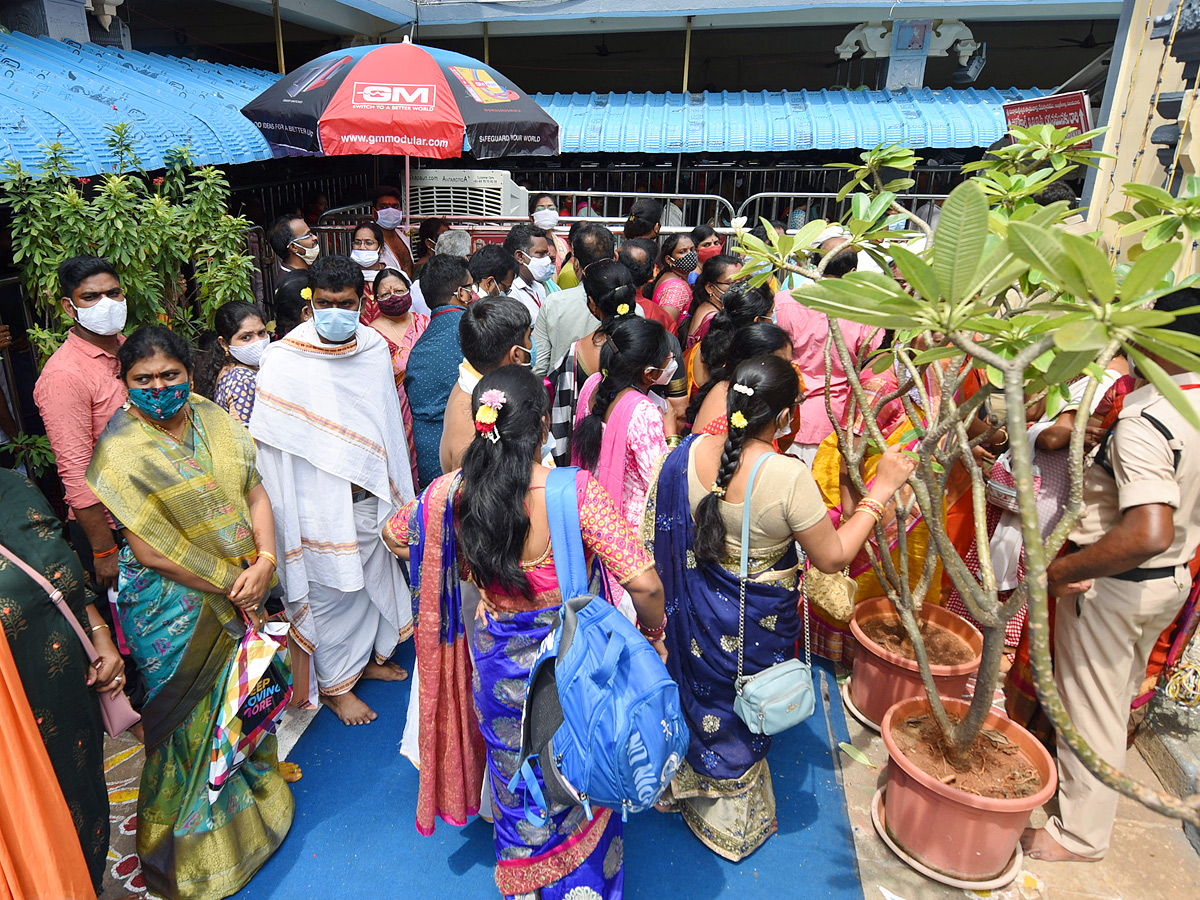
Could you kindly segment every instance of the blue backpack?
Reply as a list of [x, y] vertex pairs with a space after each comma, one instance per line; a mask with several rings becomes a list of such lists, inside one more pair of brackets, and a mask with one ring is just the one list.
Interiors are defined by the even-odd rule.
[[[514, 792], [523, 781], [538, 810], [525, 808], [526, 819], [540, 828], [553, 809], [582, 804], [590, 820], [593, 806], [620, 809], [623, 822], [628, 814], [652, 807], [672, 780], [688, 748], [689, 733], [681, 711], [678, 688], [654, 648], [614, 606], [588, 589], [576, 490], [577, 468], [556, 468], [547, 479], [546, 498], [554, 560], [563, 601], [560, 622], [543, 641], [531, 671], [523, 716], [520, 764], [508, 788]], [[546, 788], [543, 792], [530, 765], [538, 758]]]

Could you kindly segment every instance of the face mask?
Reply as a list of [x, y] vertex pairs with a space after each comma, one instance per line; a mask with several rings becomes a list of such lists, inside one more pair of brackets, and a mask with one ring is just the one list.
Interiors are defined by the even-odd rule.
[[345, 310], [336, 308], [320, 309], [312, 308], [314, 325], [320, 337], [332, 343], [344, 343], [348, 341], [356, 334], [358, 322], [358, 310]]
[[382, 208], [376, 212], [376, 222], [383, 228], [389, 230], [393, 230], [398, 228], [402, 225], [404, 217], [403, 210], [396, 208]]
[[678, 273], [682, 274], [686, 274], [694, 271], [698, 263], [698, 256], [695, 250], [689, 250], [680, 258], [669, 260], [669, 264], [672, 269]]
[[793, 425], [791, 415], [789, 414], [784, 425], [778, 426], [773, 436], [773, 441], [777, 441], [791, 434]]
[[127, 303], [104, 296], [91, 307], [83, 308], [75, 306], [76, 321], [84, 328], [95, 334], [109, 336], [117, 334], [123, 330], [127, 317]]
[[377, 298], [377, 306], [382, 314], [389, 317], [399, 317], [404, 315], [412, 308], [412, 294], [407, 292], [402, 294], [393, 294]]
[[535, 210], [532, 217], [533, 223], [538, 227], [544, 229], [552, 228], [557, 226], [559, 222], [559, 213], [553, 209], [546, 210]]
[[527, 362], [518, 362], [517, 364], [522, 366], [531, 368], [535, 357], [535, 352], [531, 338], [531, 348], [526, 348], [517, 344], [519, 349], [530, 355]]
[[721, 253], [722, 249], [721, 245], [718, 244], [700, 248], [697, 252], [698, 261], [701, 265], [710, 259]]
[[190, 397], [190, 383], [158, 388], [129, 388], [128, 393], [130, 402], [143, 413], [159, 421], [169, 420], [180, 411]]
[[367, 269], [373, 266], [378, 262], [380, 255], [380, 250], [357, 249], [352, 251], [350, 255], [353, 262], [363, 269]]
[[249, 366], [257, 368], [260, 364], [263, 353], [269, 344], [269, 339], [264, 338], [248, 344], [238, 345], [230, 345], [228, 349], [231, 356], [237, 361]]
[[307, 265], [311, 265], [318, 257], [320, 253], [319, 244], [310, 248], [299, 245], [295, 240], [291, 243], [297, 254]]
[[[678, 364], [673, 356], [659, 374], [651, 383], [660, 386], [669, 384], [677, 370]], [[655, 370], [651, 368], [645, 370], [647, 374]]]
[[538, 258], [528, 258], [527, 265], [533, 278], [539, 282], [543, 282], [549, 279], [554, 272], [554, 260], [549, 256]]

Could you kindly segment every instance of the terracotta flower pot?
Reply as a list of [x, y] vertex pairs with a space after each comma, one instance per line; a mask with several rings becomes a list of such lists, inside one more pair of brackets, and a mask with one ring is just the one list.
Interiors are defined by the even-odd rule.
[[[917, 663], [882, 647], [864, 634], [863, 626], [873, 619], [899, 617], [888, 598], [884, 597], [867, 600], [856, 604], [849, 624], [851, 631], [859, 645], [855, 653], [850, 688], [852, 703], [863, 716], [878, 727], [888, 709], [899, 700], [925, 695]], [[971, 677], [979, 669], [983, 640], [981, 633], [969, 622], [953, 612], [927, 603], [922, 608], [920, 617], [922, 621], [955, 634], [965, 640], [974, 652], [973, 661], [955, 665], [931, 665], [931, 671], [940, 696], [961, 698]]]
[[[892, 722], [927, 713], [931, 707], [925, 696], [899, 701], [887, 711], [882, 722], [882, 736], [889, 754], [886, 797], [886, 829], [898, 846], [921, 864], [958, 880], [981, 882], [995, 877], [1009, 866], [1032, 810], [1047, 802], [1057, 788], [1056, 764], [1041, 743], [1026, 729], [993, 711], [988, 714], [984, 727], [998, 731], [1019, 747], [1021, 753], [1036, 769], [1044, 785], [1036, 794], [1018, 800], [981, 797], [945, 784], [916, 767], [900, 751], [891, 736]], [[969, 705], [964, 701], [945, 699], [947, 711], [956, 716], [965, 715]]]

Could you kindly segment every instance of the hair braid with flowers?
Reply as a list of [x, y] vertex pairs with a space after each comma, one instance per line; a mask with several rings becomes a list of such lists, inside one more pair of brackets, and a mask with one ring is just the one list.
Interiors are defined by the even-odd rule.
[[478, 585], [531, 599], [531, 587], [519, 563], [531, 523], [525, 503], [532, 465], [538, 461], [550, 403], [542, 380], [523, 366], [508, 365], [484, 375], [472, 394], [472, 406], [477, 434], [463, 457], [461, 486], [455, 502], [455, 531], [460, 553]]
[[[746, 441], [759, 433], [785, 410], [793, 407], [799, 394], [799, 378], [790, 363], [773, 355], [754, 357], [738, 365], [732, 375], [727, 402], [729, 429], [713, 486], [697, 507], [695, 518], [696, 526], [693, 550], [699, 560], [719, 561], [726, 556], [726, 528], [720, 513], [719, 503], [740, 465]], [[749, 486], [743, 502], [750, 502]]]

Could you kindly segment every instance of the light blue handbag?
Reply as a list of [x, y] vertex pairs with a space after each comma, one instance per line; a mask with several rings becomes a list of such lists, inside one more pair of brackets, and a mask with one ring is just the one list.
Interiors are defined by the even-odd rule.
[[734, 710], [753, 734], [775, 735], [800, 723], [814, 713], [815, 699], [811, 673], [811, 658], [807, 595], [806, 589], [802, 592], [805, 647], [805, 660], [790, 659], [749, 676], [743, 674], [743, 656], [745, 613], [745, 589], [748, 576], [748, 551], [752, 488], [759, 469], [773, 453], [766, 453], [756, 461], [750, 472], [745, 491], [741, 536], [738, 665], [735, 689]]

